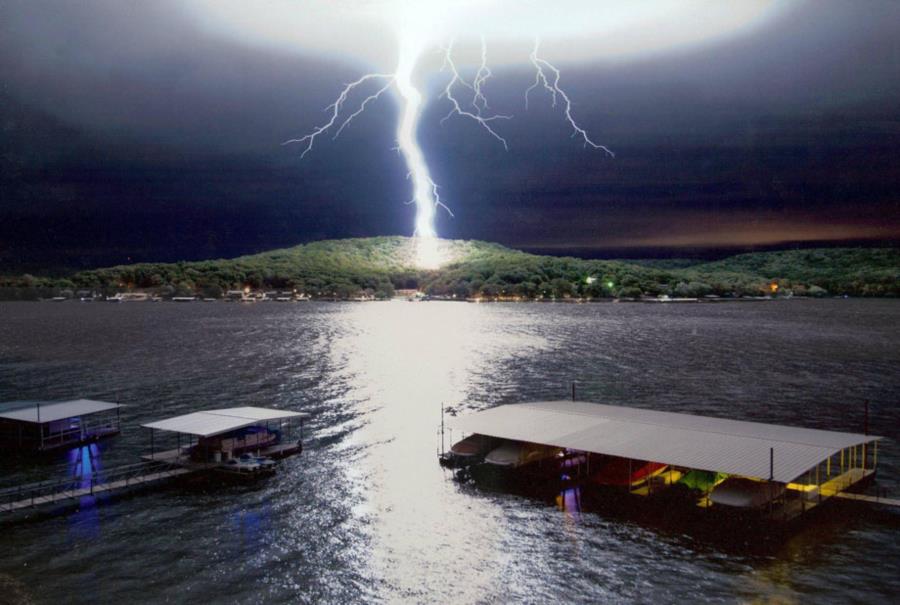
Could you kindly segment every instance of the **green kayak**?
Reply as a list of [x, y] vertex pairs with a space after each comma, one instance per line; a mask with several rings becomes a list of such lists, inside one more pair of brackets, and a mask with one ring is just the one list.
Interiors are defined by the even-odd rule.
[[685, 474], [678, 482], [692, 489], [704, 492], [708, 492], [716, 485], [726, 479], [728, 475], [723, 473], [692, 470]]

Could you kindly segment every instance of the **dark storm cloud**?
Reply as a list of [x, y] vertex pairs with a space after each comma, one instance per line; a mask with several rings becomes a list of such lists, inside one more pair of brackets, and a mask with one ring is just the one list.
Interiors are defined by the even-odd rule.
[[[430, 104], [419, 132], [434, 174], [457, 217], [440, 219], [441, 234], [536, 247], [721, 246], [730, 241], [748, 245], [787, 241], [893, 238], [900, 236], [897, 189], [900, 142], [900, 9], [893, 3], [803, 2], [774, 21], [733, 39], [629, 62], [564, 66], [563, 77], [580, 121], [600, 141], [617, 151], [616, 160], [580, 147], [548, 104], [535, 97], [526, 113], [521, 97], [532, 76], [524, 69], [499, 69], [489, 88], [497, 107], [509, 107], [516, 119], [502, 125], [512, 147], [508, 153], [472, 124], [453, 119], [441, 127], [442, 105]], [[316, 125], [341, 84], [356, 78], [366, 67], [247, 46], [197, 30], [176, 2], [96, 2], [7, 2], [0, 10], [0, 99], [2, 203], [0, 207], [0, 265], [73, 264], [230, 255], [322, 238], [409, 232], [412, 216], [404, 165], [392, 148], [396, 108], [387, 98], [333, 142], [326, 139], [301, 162], [298, 151], [279, 143]]]

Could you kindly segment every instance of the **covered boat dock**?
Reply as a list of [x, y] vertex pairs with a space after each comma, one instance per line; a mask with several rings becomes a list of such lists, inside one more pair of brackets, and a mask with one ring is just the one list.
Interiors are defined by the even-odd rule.
[[[829, 498], [861, 484], [874, 475], [877, 464], [877, 445], [881, 437], [865, 434], [837, 432], [585, 402], [563, 400], [504, 405], [452, 419], [449, 424], [454, 430], [498, 439], [552, 446], [568, 452], [580, 452], [644, 463], [661, 463], [680, 473], [699, 471], [735, 478], [732, 484], [723, 483], [717, 488], [714, 482], [698, 502], [700, 506], [715, 506], [719, 490], [721, 504], [735, 506], [742, 498], [739, 480], [772, 494], [766, 498], [744, 498], [750, 508], [764, 503], [773, 518], [793, 518]], [[649, 480], [643, 488], [643, 495], [652, 494], [653, 484]]]
[[16, 401], [0, 404], [0, 447], [24, 451], [47, 451], [65, 447], [74, 447], [120, 433], [119, 419], [120, 404], [116, 403], [84, 399], [65, 401]]
[[[249, 406], [195, 412], [141, 425], [150, 430], [150, 454], [144, 456], [145, 460], [163, 461], [189, 466], [226, 462], [243, 452], [254, 452], [261, 456], [282, 457], [302, 451], [302, 427], [306, 413]], [[156, 431], [175, 433], [178, 446], [174, 449], [156, 451]], [[299, 435], [293, 439], [294, 419], [298, 420]], [[186, 444], [181, 438], [186, 436]]]
[[[158, 485], [180, 477], [201, 475], [209, 471], [226, 471], [226, 475], [239, 476], [243, 479], [269, 475], [274, 471], [274, 462], [270, 460], [262, 467], [257, 460], [262, 457], [282, 458], [302, 451], [302, 423], [305, 413], [255, 407], [237, 407], [196, 412], [145, 424], [150, 431], [151, 443], [150, 453], [139, 462], [102, 469], [92, 468], [86, 472], [53, 480], [0, 487], [0, 513], [13, 513], [65, 502], [79, 502], [85, 497]], [[178, 448], [164, 451], [156, 451], [153, 437], [158, 430], [176, 434]], [[250, 454], [256, 462], [249, 463], [257, 469], [249, 471], [232, 458], [244, 453]], [[292, 420], [299, 420], [299, 434], [295, 437], [292, 430]], [[188, 436], [187, 443], [181, 442], [184, 435]], [[73, 410], [73, 405], [61, 409]]]

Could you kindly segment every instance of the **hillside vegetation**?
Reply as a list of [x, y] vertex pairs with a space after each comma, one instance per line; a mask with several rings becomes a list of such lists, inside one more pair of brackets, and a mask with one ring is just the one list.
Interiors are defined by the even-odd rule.
[[773, 282], [781, 293], [808, 295], [896, 296], [900, 291], [900, 250], [893, 248], [868, 249], [850, 248], [798, 250], [744, 254], [713, 262], [681, 261], [674, 263], [643, 261], [608, 261], [534, 255], [485, 242], [442, 239], [440, 246], [446, 262], [438, 271], [416, 268], [414, 240], [400, 236], [323, 241], [231, 259], [172, 263], [142, 263], [79, 272], [60, 279], [39, 279], [27, 275], [0, 280], [0, 298], [35, 298], [67, 291], [89, 290], [106, 293], [145, 289], [165, 296], [195, 294], [218, 297], [227, 289], [243, 288], [297, 291], [324, 298], [349, 298], [365, 294], [388, 298], [399, 288], [415, 288], [435, 296], [458, 298], [601, 298], [667, 294], [671, 296], [755, 296], [771, 292]]

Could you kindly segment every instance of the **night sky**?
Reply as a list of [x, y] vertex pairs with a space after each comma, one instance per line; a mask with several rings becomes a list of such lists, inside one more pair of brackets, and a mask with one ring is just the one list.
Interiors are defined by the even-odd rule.
[[[511, 143], [507, 152], [473, 123], [455, 119], [439, 124], [449, 107], [432, 93], [418, 133], [433, 175], [456, 218], [442, 215], [437, 228], [442, 237], [490, 240], [523, 249], [605, 256], [686, 256], [747, 249], [846, 242], [895, 245], [900, 238], [900, 2], [801, 1], [769, 22], [724, 39], [623, 61], [557, 62], [580, 122], [594, 138], [617, 152], [614, 159], [579, 145], [547, 98], [534, 97], [527, 112], [521, 95], [534, 78], [526, 63], [495, 68], [488, 90], [493, 104], [516, 115], [498, 127]], [[393, 148], [397, 106], [390, 96], [373, 105], [336, 140], [324, 139], [301, 161], [299, 149], [280, 142], [313, 129], [343, 84], [359, 77], [369, 67], [351, 60], [256, 45], [199, 27], [175, 2], [45, 2], [5, 0], [0, 11], [0, 270], [92, 266], [133, 261], [227, 257], [326, 238], [411, 234], [414, 212], [404, 162]], [[429, 93], [438, 92], [445, 76], [437, 74], [427, 82]]]

